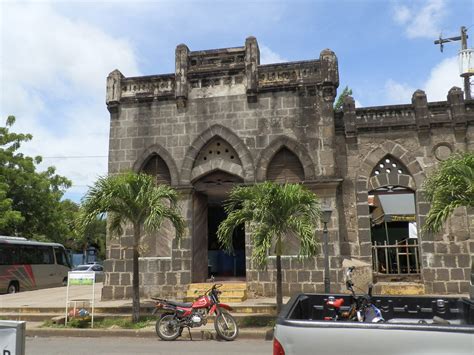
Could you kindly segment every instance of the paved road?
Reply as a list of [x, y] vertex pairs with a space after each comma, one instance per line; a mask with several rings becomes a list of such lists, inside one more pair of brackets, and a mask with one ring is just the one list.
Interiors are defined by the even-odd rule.
[[210, 340], [206, 341], [196, 340], [192, 341], [188, 340], [179, 340], [171, 342], [164, 342], [156, 339], [134, 338], [67, 338], [63, 337], [39, 338], [34, 338], [28, 337], [26, 340], [26, 355], [80, 355], [111, 354], [115, 355], [126, 354], [151, 354], [160, 355], [171, 354], [175, 355], [188, 354], [201, 354], [205, 355], [216, 354], [223, 354], [228, 355], [237, 354], [256, 355], [272, 353], [272, 342], [261, 340], [247, 340], [243, 339], [230, 342]]

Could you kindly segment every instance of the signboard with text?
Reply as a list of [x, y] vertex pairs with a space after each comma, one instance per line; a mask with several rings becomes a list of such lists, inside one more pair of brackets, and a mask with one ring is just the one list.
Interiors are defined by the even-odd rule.
[[68, 273], [69, 285], [93, 285], [95, 278], [95, 273], [93, 272], [70, 272]]

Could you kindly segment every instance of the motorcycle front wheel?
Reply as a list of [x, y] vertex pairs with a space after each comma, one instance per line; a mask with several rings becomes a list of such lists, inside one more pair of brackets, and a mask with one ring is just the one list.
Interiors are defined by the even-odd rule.
[[227, 341], [231, 341], [235, 339], [238, 335], [239, 330], [236, 322], [233, 316], [226, 312], [220, 312], [216, 317], [214, 323], [215, 329], [219, 337]]
[[178, 321], [173, 314], [164, 314], [156, 323], [156, 333], [162, 340], [167, 341], [175, 340], [181, 333], [181, 329]]

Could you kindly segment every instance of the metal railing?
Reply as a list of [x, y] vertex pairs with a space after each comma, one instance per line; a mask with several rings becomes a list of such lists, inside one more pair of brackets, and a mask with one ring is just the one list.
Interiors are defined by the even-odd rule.
[[372, 248], [373, 272], [378, 274], [397, 275], [420, 274], [420, 267], [419, 246], [416, 239], [408, 239], [394, 245], [389, 245], [386, 241], [382, 244], [375, 243]]

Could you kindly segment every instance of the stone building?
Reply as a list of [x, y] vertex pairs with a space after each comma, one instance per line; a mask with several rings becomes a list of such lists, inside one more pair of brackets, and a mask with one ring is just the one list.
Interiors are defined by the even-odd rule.
[[[190, 283], [205, 281], [211, 274], [223, 280], [245, 280], [249, 291], [261, 295], [274, 295], [275, 261], [270, 255], [267, 269], [261, 270], [252, 263], [248, 233], [243, 228], [234, 234], [235, 255], [229, 256], [221, 251], [216, 239], [216, 227], [225, 217], [223, 202], [232, 186], [271, 180], [303, 183], [320, 197], [322, 205], [333, 210], [328, 226], [331, 288], [337, 292], [344, 288], [342, 261], [355, 259], [368, 264], [375, 282], [395, 285], [402, 280], [421, 286], [421, 293], [467, 293], [474, 244], [470, 237], [473, 233], [473, 211], [457, 210], [442, 233], [434, 235], [416, 234], [430, 207], [422, 194], [422, 182], [433, 167], [452, 153], [474, 150], [474, 101], [465, 101], [460, 88], [452, 88], [447, 95], [447, 101], [428, 103], [424, 91], [415, 91], [410, 104], [377, 107], [355, 108], [353, 97], [346, 98], [341, 112], [333, 109], [339, 83], [338, 61], [335, 54], [326, 48], [316, 60], [261, 65], [257, 39], [249, 36], [242, 47], [195, 51], [182, 44], [176, 47], [176, 73], [138, 77], [125, 77], [116, 69], [107, 78], [107, 105], [110, 115], [109, 174], [131, 169], [153, 174], [160, 183], [169, 184], [180, 191], [182, 212], [187, 222], [187, 235], [178, 243], [170, 226], [165, 224], [159, 232], [146, 236], [140, 260], [141, 286], [144, 295], [158, 294], [179, 297]], [[323, 290], [323, 255], [301, 260], [296, 257], [298, 247], [290, 238], [282, 261], [285, 296], [299, 292], [319, 292]], [[104, 299], [129, 297], [131, 293], [132, 237], [126, 234], [121, 239], [107, 239], [106, 279], [102, 295]]]

